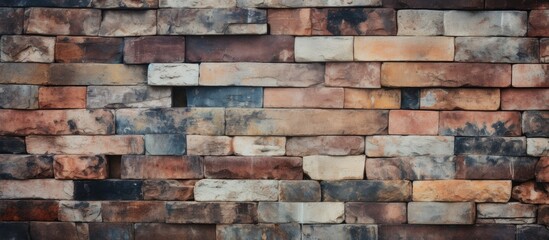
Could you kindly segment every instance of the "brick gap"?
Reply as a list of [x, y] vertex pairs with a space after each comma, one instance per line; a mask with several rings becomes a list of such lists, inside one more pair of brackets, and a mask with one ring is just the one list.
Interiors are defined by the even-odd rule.
[[186, 88], [184, 87], [172, 87], [172, 107], [187, 107]]
[[121, 156], [119, 155], [108, 155], [106, 156], [108, 167], [108, 179], [121, 179]]

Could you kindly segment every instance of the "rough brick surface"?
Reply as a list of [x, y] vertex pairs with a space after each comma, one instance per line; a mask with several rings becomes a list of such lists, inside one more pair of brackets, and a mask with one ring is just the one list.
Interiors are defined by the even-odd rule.
[[45, 109], [55, 109], [78, 108], [86, 108], [86, 87], [41, 87], [39, 90], [38, 103], [40, 108]]
[[97, 35], [99, 32], [101, 17], [101, 11], [96, 9], [79, 9], [57, 8], [29, 8], [25, 10], [25, 33], [30, 34], [55, 35]]
[[120, 38], [87, 37], [79, 37], [61, 36], [56, 38], [55, 49], [55, 61], [62, 63], [118, 63], [122, 62], [123, 48], [124, 41]]
[[28, 36], [14, 35], [12, 36], [2, 36], [0, 43], [1, 47], [0, 58], [2, 62], [39, 62], [50, 63], [54, 61], [54, 55], [55, 37]]

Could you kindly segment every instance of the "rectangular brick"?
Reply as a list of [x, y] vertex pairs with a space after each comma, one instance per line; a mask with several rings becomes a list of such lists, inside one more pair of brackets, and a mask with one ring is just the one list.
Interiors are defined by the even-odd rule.
[[192, 200], [194, 197], [193, 191], [196, 180], [145, 180], [142, 187], [143, 197], [144, 200], [168, 200], [179, 201]]
[[130, 64], [153, 63], [167, 63], [184, 62], [185, 58], [185, 37], [181, 36], [143, 36], [139, 37], [124, 38], [124, 62]]
[[318, 181], [310, 180], [283, 180], [279, 182], [279, 202], [319, 202], [321, 199], [321, 190], [320, 185]]
[[528, 36], [536, 36], [549, 37], [549, 10], [532, 10], [529, 15], [528, 22]]
[[521, 9], [525, 10], [536, 9], [549, 9], [549, 3], [543, 1], [533, 0], [486, 0], [486, 8], [489, 9]]
[[215, 156], [222, 155], [233, 155], [232, 142], [232, 138], [225, 136], [212, 136], [190, 135], [186, 135], [187, 143], [187, 155], [211, 155]]
[[480, 9], [484, 8], [484, 0], [474, 0], [458, 1], [436, 0], [383, 0], [383, 7], [396, 8], [400, 9], [403, 8], [410, 8], [417, 9], [415, 8], [438, 9]]
[[87, 234], [90, 240], [94, 240], [114, 238], [124, 240], [130, 240], [134, 239], [134, 231], [132, 223], [88, 223], [89, 229]]
[[103, 156], [98, 155], [98, 156], [70, 155], [54, 155], [54, 163], [53, 167], [54, 173], [56, 179], [103, 179], [107, 178], [108, 173], [107, 164], [107, 159]]
[[539, 61], [539, 41], [534, 38], [521, 38], [499, 37], [457, 37], [455, 40], [455, 62], [475, 62], [506, 63], [535, 63]]
[[56, 8], [29, 8], [25, 10], [25, 33], [28, 34], [53, 35], [97, 35], [99, 32], [101, 17], [101, 11], [97, 9], [78, 9]]
[[345, 222], [353, 224], [355, 223], [376, 224], [402, 224], [406, 223], [407, 219], [406, 212], [406, 203], [383, 203], [361, 202], [349, 202], [345, 204], [345, 210], [346, 214], [345, 218]]
[[[379, 226], [379, 239], [393, 239], [406, 238], [413, 239], [424, 238], [429, 235], [430, 239], [483, 239], [487, 237], [504, 240], [515, 240], [515, 234], [516, 226], [512, 225], [450, 225], [452, 226], [444, 225], [424, 225], [403, 224], [399, 225], [383, 225]], [[468, 1], [459, 1], [459, 3], [466, 2], [470, 2]]]
[[40, 87], [38, 93], [38, 103], [41, 109], [71, 109], [86, 108], [86, 87]]
[[0, 98], [0, 108], [5, 109], [34, 109], [38, 108], [38, 86], [28, 85], [0, 85], [0, 92], [2, 95]]
[[147, 80], [149, 85], [164, 86], [194, 86], [198, 85], [199, 77], [199, 68], [198, 64], [185, 64], [181, 63], [177, 64], [176, 63], [166, 64], [155, 63], [148, 66]]
[[0, 136], [0, 153], [17, 154], [27, 153], [26, 152], [26, 148], [24, 138], [20, 137], [19, 137]]
[[58, 217], [59, 206], [57, 201], [49, 200], [4, 200], [0, 202], [0, 220], [3, 221], [56, 221]]
[[527, 154], [530, 156], [549, 156], [549, 138], [527, 138]]
[[186, 102], [188, 107], [245, 107], [254, 108], [252, 107], [261, 108], [263, 105], [263, 89], [258, 87], [191, 87], [186, 89]]
[[146, 83], [146, 66], [135, 66], [119, 64], [97, 64], [70, 63], [68, 64], [51, 64], [51, 75], [48, 81], [48, 85], [136, 85]]
[[0, 45], [1, 49], [0, 56], [2, 62], [37, 62], [50, 63], [54, 61], [54, 56], [55, 38], [53, 37], [32, 36], [14, 35], [11, 36], [5, 35], [1, 37]]
[[402, 110], [391, 110], [389, 113], [389, 117], [388, 130], [389, 134], [419, 135], [437, 135], [439, 128], [438, 129], [439, 121], [439, 112], [433, 111], [424, 111]]
[[304, 203], [296, 202], [259, 202], [258, 209], [258, 219], [260, 223], [286, 223], [290, 222], [305, 223], [341, 223], [344, 219], [344, 203], [328, 202], [308, 202]]
[[523, 11], [448, 11], [444, 13], [444, 35], [455, 36], [525, 36], [527, 29], [527, 12]]
[[318, 224], [316, 225], [303, 225], [302, 229], [303, 233], [302, 238], [304, 240], [309, 240], [320, 239], [325, 237], [329, 239], [377, 239], [377, 225], [347, 224]]
[[455, 144], [455, 154], [487, 155], [512, 156], [522, 156], [526, 155], [526, 138], [522, 137], [456, 137]]
[[172, 89], [167, 87], [132, 86], [89, 86], [87, 89], [87, 108], [168, 108], [172, 106]]
[[46, 84], [49, 78], [50, 74], [49, 68], [50, 64], [34, 63], [0, 63], [0, 72], [3, 72], [0, 75], [0, 83], [5, 84], [33, 84], [35, 85]]
[[126, 136], [30, 136], [26, 137], [27, 149], [28, 152], [34, 154], [64, 154], [87, 155], [101, 154], [112, 155], [137, 154], [144, 154], [144, 142], [142, 136], [132, 135], [128, 135]]
[[4, 154], [0, 154], [0, 179], [23, 179], [46, 178], [53, 178], [53, 159], [51, 156], [43, 155], [20, 155]]
[[521, 136], [521, 116], [520, 112], [483, 112], [461, 111], [442, 111], [440, 114], [440, 124], [438, 128], [440, 135], [459, 136]]
[[364, 177], [365, 156], [322, 156], [319, 155], [315, 156], [307, 156], [303, 157], [303, 171], [310, 179], [319, 180], [334, 180], [357, 179], [363, 179]]
[[321, 181], [322, 197], [323, 201], [348, 202], [387, 202], [396, 201], [403, 202], [411, 200], [412, 190], [412, 186], [410, 181], [395, 180], [389, 181], [365, 180], [349, 180], [347, 181]]
[[86, 201], [87, 200], [139, 200], [143, 199], [142, 187], [143, 183], [142, 181], [128, 180], [104, 180], [100, 181], [74, 181], [74, 200]]
[[291, 156], [325, 155], [358, 155], [364, 153], [364, 137], [356, 136], [316, 136], [314, 137], [295, 137], [287, 138], [286, 145], [286, 155]]
[[401, 101], [401, 92], [397, 89], [361, 89], [345, 88], [344, 104], [344, 108], [374, 109], [399, 109]]
[[0, 5], [1, 6], [27, 7], [90, 7], [91, 1], [93, 0], [23, 0], [25, 1], [17, 0], [4, 0]]
[[388, 8], [317, 8], [312, 10], [311, 14], [312, 28], [312, 35], [335, 35], [339, 36], [344, 35], [396, 35], [396, 14], [395, 10]]
[[519, 181], [525, 181], [533, 178], [536, 164], [539, 159], [532, 157], [521, 157], [499, 156], [469, 155], [461, 156], [456, 157], [456, 179], [473, 179], [502, 180], [509, 179]]
[[0, 235], [7, 239], [30, 239], [29, 231], [29, 223], [23, 222], [1, 222], [0, 225]]
[[157, 32], [157, 11], [154, 10], [140, 11], [116, 10], [116, 11], [107, 10], [102, 11], [101, 23], [99, 31], [99, 36], [115, 36], [113, 37], [128, 36], [155, 35]]
[[102, 202], [101, 207], [101, 211], [103, 222], [164, 222], [166, 215], [166, 210], [164, 202], [152, 202], [137, 201], [133, 202]]
[[34, 179], [25, 181], [17, 180], [4, 180], [0, 181], [0, 188], [2, 188], [2, 192], [0, 192], [0, 199], [72, 199], [74, 186], [72, 181], [62, 181], [51, 179]]
[[[354, 59], [358, 61], [454, 61], [454, 39], [449, 37], [424, 37], [416, 36], [412, 37], [402, 36], [396, 37], [392, 36], [390, 37], [355, 37], [354, 44]], [[387, 51], [388, 48], [392, 51]]]
[[522, 118], [523, 134], [529, 137], [549, 137], [549, 111], [525, 111]]
[[513, 66], [513, 70], [512, 77], [513, 75], [512, 84], [513, 87], [549, 87], [549, 64], [515, 64]]
[[61, 222], [30, 222], [30, 233], [31, 239], [55, 240], [56, 239], [77, 239], [78, 237], [77, 227], [75, 223]]
[[453, 179], [456, 175], [456, 163], [453, 156], [418, 156], [414, 157], [379, 158], [368, 158], [366, 161], [366, 178], [370, 180], [416, 180], [439, 179]]
[[268, 137], [238, 136], [234, 136], [233, 139], [233, 148], [235, 155], [250, 156], [281, 156], [285, 155], [285, 151], [286, 139], [283, 137]]
[[58, 36], [56, 40], [55, 49], [55, 61], [61, 63], [122, 63], [122, 58], [124, 41], [120, 38], [85, 37], [62, 36]]
[[[549, 195], [546, 190], [547, 185], [542, 182], [531, 181], [527, 181], [529, 182], [522, 183], [514, 187], [512, 193], [512, 198], [517, 200], [523, 203], [536, 204], [545, 204], [545, 205], [549, 204]], [[542, 166], [543, 163], [543, 167], [546, 171], [547, 167], [547, 158], [542, 158], [539, 166]]]
[[[273, 109], [226, 109], [226, 135], [276, 135], [285, 136], [308, 135], [337, 135], [341, 134], [350, 135], [362, 135], [381, 134], [386, 133], [387, 125], [388, 112], [379, 110], [327, 110], [311, 109], [295, 110]], [[334, 124], [326, 125], [325, 122], [330, 122]]]
[[237, 202], [233, 203], [229, 202], [166, 202], [167, 215], [166, 222], [169, 223], [185, 223], [214, 224], [257, 223], [257, 203], [247, 202]]
[[380, 88], [380, 72], [381, 64], [373, 62], [355, 62], [339, 63], [335, 62], [331, 63], [327, 62], [325, 69], [325, 85], [328, 86], [362, 88]]
[[457, 89], [447, 88], [430, 88], [428, 89], [421, 89], [420, 98], [420, 109], [443, 110], [498, 110], [500, 106], [500, 89], [462, 88]]
[[59, 221], [78, 222], [101, 222], [102, 220], [101, 210], [102, 202], [93, 202], [71, 201], [59, 201]]
[[[4, 35], [7, 34], [21, 34], [23, 30], [24, 14], [24, 9], [18, 8], [0, 8], [0, 34]], [[1, 5], [3, 3], [0, 3], [0, 7]]]
[[447, 225], [454, 224], [474, 224], [476, 215], [475, 203], [471, 202], [455, 203], [431, 202], [409, 202], [407, 210], [409, 224], [443, 224]]
[[185, 135], [181, 134], [148, 134], [144, 136], [145, 144], [146, 155], [181, 155], [185, 154], [186, 146], [186, 142]]
[[540, 61], [543, 63], [549, 63], [549, 38], [541, 38], [540, 41]]
[[517, 233], [516, 235], [518, 240], [537, 239], [542, 239], [549, 238], [549, 231], [546, 226], [538, 225], [518, 225], [517, 228]]
[[195, 184], [194, 195], [195, 201], [234, 201], [238, 202], [253, 201], [277, 201], [279, 193], [278, 186], [278, 181], [274, 180], [226, 180], [204, 179], [199, 181]]
[[477, 217], [482, 219], [499, 218], [535, 218], [537, 209], [536, 205], [518, 203], [514, 202], [512, 203], [505, 203], [501, 204], [497, 203], [487, 203], [477, 204]]
[[157, 8], [159, 5], [158, 0], [93, 0], [92, 5], [95, 8]]
[[255, 225], [249, 224], [220, 225], [217, 225], [217, 240], [244, 239], [261, 239], [262, 237], [266, 239], [278, 239], [297, 240], [301, 240], [301, 228], [299, 224], [293, 223], [289, 223], [285, 224], [259, 224]]
[[264, 88], [264, 107], [267, 108], [343, 108], [344, 91], [343, 88]]
[[381, 0], [355, 0], [350, 2], [346, 2], [326, 0], [315, 0], [303, 1], [281, 0], [265, 0], [261, 1], [249, 0], [237, 0], [237, 7], [247, 7], [256, 8], [254, 7], [263, 8], [290, 8], [313, 7], [337, 7], [370, 6], [381, 6]]
[[229, 156], [225, 157], [205, 157], [204, 162], [204, 174], [206, 178], [223, 179], [282, 179], [299, 180], [303, 179], [302, 159], [298, 157], [250, 157]]
[[537, 89], [503, 89], [501, 93], [501, 110], [545, 110], [549, 109], [549, 88], [541, 88]]
[[447, 202], [508, 202], [511, 196], [511, 190], [512, 184], [510, 180], [502, 180], [500, 181], [494, 180], [474, 181], [468, 180], [438, 180], [434, 181], [413, 181], [413, 201], [426, 201], [430, 202], [434, 201]]
[[454, 155], [454, 137], [438, 136], [368, 136], [366, 139], [366, 155], [369, 157], [392, 157], [403, 156], [442, 155]]
[[147, 156], [128, 155], [122, 156], [121, 177], [123, 179], [198, 179], [203, 177], [203, 167], [202, 158], [197, 156]]
[[541, 157], [535, 167], [535, 173], [536, 181], [539, 182], [549, 182], [549, 171], [546, 170], [549, 168], [549, 157]]
[[538, 220], [537, 222], [538, 224], [542, 224], [547, 225], [549, 222], [549, 208], [547, 205], [543, 205], [539, 207], [537, 215], [538, 216]]
[[270, 29], [270, 35], [311, 35], [312, 28], [311, 15], [311, 9], [307, 8], [301, 8], [299, 9], [268, 9], [268, 22]]
[[135, 240], [162, 239], [177, 239], [183, 236], [188, 240], [211, 240], [216, 239], [216, 226], [214, 225], [184, 224], [186, 225], [178, 224], [152, 223], [138, 223], [134, 225], [135, 229]]
[[295, 62], [326, 62], [349, 61], [353, 61], [353, 37], [347, 37], [336, 36], [332, 37], [295, 37]]
[[398, 35], [410, 35], [414, 36], [429, 35], [444, 35], [444, 11], [428, 10], [408, 10], [399, 10], [397, 13]]
[[235, 8], [236, 6], [236, 0], [207, 0], [195, 1], [167, 0], [159, 0], [159, 4], [160, 8]]

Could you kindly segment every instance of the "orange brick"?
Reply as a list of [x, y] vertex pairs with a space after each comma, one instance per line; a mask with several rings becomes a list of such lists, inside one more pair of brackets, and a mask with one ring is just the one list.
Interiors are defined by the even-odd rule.
[[360, 61], [454, 61], [454, 39], [451, 37], [405, 37], [385, 36], [383, 37], [355, 37], [354, 42], [354, 59]]
[[50, 109], [75, 108], [86, 108], [86, 87], [41, 87], [39, 90], [39, 108]]
[[311, 21], [311, 9], [306, 8], [302, 9], [268, 9], [268, 23], [270, 27], [270, 33], [273, 35], [311, 35], [311, 30], [312, 26]]
[[296, 108], [343, 108], [343, 104], [344, 92], [343, 88], [264, 88], [264, 107]]
[[549, 87], [549, 64], [514, 64], [512, 70], [512, 83], [513, 87]]
[[399, 109], [401, 100], [401, 91], [397, 89], [345, 89], [344, 107], [347, 108], [379, 109]]
[[400, 110], [391, 110], [389, 114], [389, 134], [418, 135], [437, 135], [438, 132], [439, 114], [437, 111], [422, 111]]
[[549, 109], [549, 89], [503, 89], [501, 93], [501, 108], [504, 110], [545, 110]]

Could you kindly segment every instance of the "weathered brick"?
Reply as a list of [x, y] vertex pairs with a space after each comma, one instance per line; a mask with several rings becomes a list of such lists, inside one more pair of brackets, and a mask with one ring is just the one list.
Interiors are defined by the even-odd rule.
[[279, 182], [279, 202], [319, 202], [321, 199], [321, 192], [320, 185], [318, 181], [308, 180], [304, 180], [284, 181], [284, 180]]
[[263, 89], [256, 87], [191, 87], [186, 89], [186, 102], [188, 107], [247, 107], [254, 108], [252, 107], [261, 108], [263, 105]]
[[185, 147], [186, 142], [185, 135], [179, 134], [147, 134], [144, 139], [145, 141], [145, 149], [147, 155], [181, 155], [185, 154], [186, 146]]
[[185, 58], [185, 38], [182, 36], [140, 36], [142, 37], [128, 38], [124, 38], [124, 62], [132, 64], [147, 63], [167, 63], [184, 62]]
[[498, 37], [457, 37], [455, 40], [455, 61], [460, 62], [489, 62], [494, 63], [498, 62], [507, 63], [535, 63], [539, 61], [539, 41], [534, 38], [520, 38]]
[[527, 138], [527, 154], [530, 156], [549, 156], [549, 138]]
[[501, 106], [502, 110], [544, 110], [549, 109], [549, 88], [542, 88], [538, 89], [503, 89], [501, 93]]
[[526, 155], [526, 138], [522, 137], [456, 137], [455, 142], [455, 154], [457, 155], [461, 154], [484, 155], [514, 156], [522, 156]]
[[86, 108], [86, 87], [40, 87], [38, 93], [38, 103], [41, 109], [63, 109], [72, 108], [70, 109]]
[[400, 108], [401, 98], [401, 92], [397, 89], [359, 89], [345, 88], [344, 107], [347, 108], [375, 109], [396, 109]]
[[414, 36], [423, 35], [444, 35], [444, 11], [426, 10], [401, 10], [397, 12], [398, 35], [410, 35]]
[[53, 167], [54, 173], [56, 179], [103, 179], [107, 178], [108, 171], [107, 170], [107, 159], [103, 156], [94, 156], [72, 155], [54, 155], [54, 163]]
[[123, 45], [124, 41], [120, 38], [83, 37], [63, 36], [58, 36], [55, 45], [55, 61], [62, 63], [118, 63], [122, 62]]
[[225, 225], [217, 225], [217, 240], [244, 239], [276, 239], [299, 240], [301, 239], [301, 228], [299, 224], [293, 223], [288, 223], [286, 224], [259, 224], [255, 225], [247, 224]]
[[456, 179], [492, 179], [496, 180], [499, 179], [504, 180], [508, 179], [520, 181], [525, 181], [533, 178], [536, 164], [538, 160], [537, 158], [529, 157], [519, 157], [497, 156], [473, 155], [467, 155], [465, 156], [460, 156], [456, 157]]
[[270, 29], [270, 35], [311, 35], [312, 28], [311, 15], [311, 9], [307, 8], [301, 8], [299, 9], [268, 9], [268, 22]]
[[543, 63], [549, 63], [549, 38], [541, 38], [540, 41], [540, 61]]
[[349, 180], [347, 181], [322, 181], [321, 184], [323, 201], [352, 202], [383, 202], [398, 201], [402, 202], [411, 200], [412, 190], [412, 186], [410, 181], [393, 180], [391, 181], [363, 180]]
[[0, 153], [17, 154], [26, 153], [26, 148], [24, 140], [24, 138], [18, 137], [0, 136]]
[[384, 63], [381, 68], [381, 85], [385, 87], [456, 87], [467, 86], [490, 87], [508, 87], [511, 83], [511, 66], [506, 64], [460, 63]]
[[141, 11], [120, 10], [114, 11], [107, 10], [102, 12], [101, 25], [99, 32], [99, 36], [130, 36], [151, 35], [155, 35], [157, 32], [157, 11], [153, 10]]
[[474, 224], [476, 215], [475, 207], [475, 203], [471, 202], [455, 203], [433, 202], [409, 202], [407, 210], [408, 222], [410, 224]]
[[434, 136], [368, 136], [366, 139], [366, 155], [369, 157], [385, 157], [408, 156], [435, 155], [453, 155], [454, 151], [454, 137]]
[[257, 203], [247, 202], [240, 202], [236, 203], [226, 202], [166, 202], [167, 215], [166, 222], [169, 223], [189, 223], [210, 224], [214, 223], [219, 224], [251, 223], [257, 223]]
[[53, 37], [30, 36], [16, 35], [3, 35], [0, 42], [1, 48], [0, 57], [2, 62], [39, 62], [50, 63], [54, 61], [54, 54], [55, 38]]
[[149, 85], [166, 86], [191, 86], [198, 85], [199, 75], [199, 68], [198, 64], [168, 64], [150, 64], [148, 68], [148, 77], [147, 75]]
[[0, 179], [23, 179], [46, 178], [53, 178], [53, 159], [51, 156], [43, 155], [42, 156], [36, 155], [16, 155], [0, 154]]
[[[380, 225], [378, 230], [380, 239], [419, 239], [429, 237], [426, 239], [480, 239], [491, 238], [505, 240], [515, 240], [515, 234], [516, 226], [512, 225], [432, 225], [425, 225], [403, 224], [398, 225]], [[467, 3], [471, 1], [443, 1], [450, 3]]]
[[353, 61], [353, 37], [345, 37], [338, 36], [334, 37], [295, 37], [295, 62], [319, 62], [342, 61]]
[[521, 116], [520, 112], [483, 112], [461, 111], [444, 111], [440, 113], [439, 135], [462, 136], [521, 136]]
[[121, 175], [121, 179], [197, 179], [203, 177], [203, 158], [196, 156], [149, 156], [128, 155], [122, 156]]
[[421, 111], [399, 110], [391, 110], [389, 113], [389, 117], [388, 130], [389, 134], [395, 134], [418, 135], [438, 135], [439, 116], [439, 112], [433, 111]]
[[7, 135], [20, 135], [43, 134], [57, 135], [70, 134], [112, 134], [114, 129], [114, 117], [112, 112], [107, 110], [37, 110], [33, 111], [13, 110], [0, 110], [0, 120], [3, 124], [0, 127], [0, 134]]
[[0, 220], [3, 221], [56, 221], [58, 217], [59, 206], [57, 201], [49, 200], [4, 200], [0, 202]]
[[224, 109], [220, 108], [162, 108], [160, 109], [120, 109], [116, 111], [116, 130], [117, 134], [162, 134], [166, 133], [181, 134], [185, 133], [190, 134], [217, 135], [223, 134], [224, 128]]
[[[226, 109], [226, 134], [231, 135], [278, 135], [285, 136], [308, 135], [362, 135], [381, 134], [386, 133], [388, 113], [387, 111], [369, 110], [330, 110], [308, 109], [299, 110], [269, 109]], [[326, 125], [325, 122], [330, 122], [334, 124]]]
[[231, 85], [244, 86], [289, 87], [306, 87], [319, 84], [323, 82], [324, 66], [320, 64], [283, 64], [261, 63], [202, 63], [200, 66], [200, 77], [199, 84], [207, 86], [224, 86]]
[[366, 161], [366, 177], [370, 180], [416, 180], [439, 179], [453, 179], [456, 174], [456, 164], [453, 156], [419, 156], [415, 157], [380, 158], [368, 158]]
[[279, 193], [278, 186], [278, 181], [274, 180], [226, 180], [204, 179], [199, 181], [195, 184], [194, 195], [195, 201], [236, 201], [240, 202], [249, 201], [277, 201]]
[[383, 224], [402, 224], [406, 223], [407, 219], [406, 212], [406, 203], [382, 203], [360, 202], [350, 202], [345, 204], [345, 223]]
[[444, 13], [444, 35], [457, 36], [525, 36], [527, 29], [527, 12], [523, 11], [448, 11]]
[[510, 180], [503, 180], [499, 181], [495, 180], [476, 181], [466, 180], [437, 180], [433, 181], [413, 181], [413, 201], [429, 201], [452, 202], [506, 202], [510, 199], [512, 183]]
[[160, 8], [236, 8], [236, 0], [202, 0], [198, 1], [194, 0], [183, 1], [179, 0], [159, 0], [159, 4]]
[[545, 157], [541, 157], [535, 167], [535, 173], [536, 181], [539, 182], [549, 182], [549, 157], [547, 157], [543, 156]]
[[402, 88], [401, 91], [401, 102], [400, 109], [416, 110], [420, 109], [420, 89], [418, 88]]
[[538, 224], [542, 224], [546, 226], [549, 225], [549, 206], [547, 205], [543, 205], [539, 206], [537, 214], [537, 222]]
[[0, 8], [0, 34], [4, 35], [5, 34], [21, 34], [23, 30], [24, 14], [24, 9], [18, 8]]
[[63, 222], [30, 222], [30, 235], [31, 239], [55, 240], [57, 239], [78, 240], [78, 235], [76, 225], [75, 223]]
[[420, 105], [420, 109], [443, 110], [498, 110], [500, 105], [500, 89], [486, 89], [460, 88], [456, 89], [446, 88], [431, 88], [429, 89], [421, 89]]
[[344, 35], [396, 35], [396, 14], [394, 10], [389, 8], [318, 8], [316, 9], [312, 9], [311, 15], [312, 27], [312, 35], [335, 35], [339, 36]]
[[549, 238], [549, 231], [546, 226], [536, 225], [518, 225], [517, 228], [516, 239], [519, 240], [538, 239], [542, 239]]
[[264, 88], [264, 107], [277, 108], [343, 108], [344, 91], [343, 88]]
[[33, 179], [31, 180], [6, 180], [0, 181], [0, 187], [2, 188], [2, 192], [0, 192], [0, 199], [72, 199], [74, 186], [72, 181], [61, 181], [50, 179]]
[[303, 179], [302, 159], [298, 157], [246, 157], [229, 156], [225, 157], [206, 157], [204, 160], [204, 174], [206, 178], [223, 179], [292, 179], [299, 180]]
[[232, 138], [225, 136], [210, 136], [190, 135], [186, 135], [187, 143], [187, 154], [190, 155], [233, 155], [232, 142]]
[[281, 156], [285, 154], [285, 150], [286, 140], [284, 137], [255, 137], [235, 136], [233, 139], [233, 147], [235, 155], [252, 156]]
[[532, 10], [529, 15], [528, 24], [528, 36], [536, 36], [549, 37], [549, 10]]
[[486, 0], [486, 8], [489, 9], [522, 9], [526, 10], [535, 9], [549, 9], [549, 3], [543, 1], [533, 0]]
[[304, 240], [323, 239], [321, 238], [334, 239], [356, 239], [373, 240], [378, 238], [377, 229], [377, 225], [346, 224], [320, 224], [318, 225], [303, 225], [302, 230], [303, 231], [302, 238]]
[[520, 218], [524, 220], [528, 218], [536, 218], [536, 213], [537, 207], [534, 205], [512, 202], [510, 203], [497, 204], [495, 203], [487, 203], [477, 204], [477, 216], [478, 220], [487, 219], [496, 219], [494, 220], [503, 219], [516, 219]]
[[130, 240], [134, 239], [134, 231], [132, 223], [89, 223], [89, 240], [111, 239]]
[[1, 222], [0, 225], [0, 235], [7, 239], [30, 239], [29, 230], [28, 232], [29, 227], [28, 223], [24, 222]]
[[320, 180], [333, 180], [356, 179], [363, 179], [364, 177], [365, 156], [322, 156], [319, 155], [315, 156], [305, 156], [303, 159], [303, 168], [304, 174], [307, 174], [311, 179]]
[[25, 7], [90, 7], [91, 0], [21, 0], [6, 0], [1, 2], [0, 6], [4, 6]]
[[344, 203], [328, 202], [259, 202], [258, 209], [258, 220], [262, 223], [286, 223], [290, 222], [305, 223], [341, 223], [344, 219]]
[[92, 64], [74, 63], [72, 64], [53, 64], [50, 69], [51, 75], [48, 81], [48, 84], [53, 85], [136, 85], [146, 83], [146, 66], [136, 66], [117, 64]]
[[164, 202], [145, 201], [123, 202], [101, 202], [101, 213], [103, 222], [164, 222], [166, 215], [166, 210]]
[[59, 221], [78, 222], [101, 222], [102, 220], [101, 210], [102, 202], [95, 202], [73, 201], [59, 201]]
[[354, 136], [316, 136], [314, 137], [292, 137], [287, 139], [286, 144], [286, 155], [291, 156], [325, 155], [358, 155], [364, 153], [364, 137]]
[[58, 35], [97, 35], [99, 32], [101, 17], [101, 11], [97, 9], [78, 9], [56, 8], [29, 8], [25, 10], [25, 27], [24, 29], [26, 34]]
[[326, 63], [325, 72], [325, 85], [328, 86], [361, 88], [380, 88], [380, 72], [381, 64], [373, 62], [355, 62], [339, 63], [336, 62], [332, 63]]
[[435, 0], [383, 0], [383, 7], [398, 8], [398, 9], [405, 8], [413, 8], [442, 9], [482, 9], [484, 6], [484, 0], [475, 0], [457, 1]]
[[[355, 37], [354, 42], [354, 59], [358, 61], [454, 61], [454, 38], [448, 37], [443, 37], [401, 36], [397, 37], [393, 36], [386, 36], [384, 37]], [[392, 51], [387, 51], [388, 48]]]
[[512, 198], [519, 201], [523, 203], [536, 204], [549, 204], [549, 192], [548, 194], [546, 183], [538, 183], [534, 181], [530, 181], [518, 185], [513, 187], [512, 194]]
[[549, 137], [549, 111], [524, 111], [522, 118], [522, 122], [523, 132], [525, 136], [532, 137]]
[[29, 136], [26, 138], [27, 148], [27, 152], [34, 154], [57, 154], [90, 155], [100, 154], [113, 155], [136, 154], [144, 154], [144, 144], [143, 137], [134, 135], [120, 136], [113, 136]]
[[0, 85], [0, 92], [2, 95], [0, 98], [0, 108], [11, 109], [34, 109], [38, 108], [38, 86], [28, 85]]
[[159, 5], [158, 0], [93, 0], [92, 5], [95, 8], [157, 8]]
[[549, 64], [515, 64], [513, 66], [513, 70], [512, 77], [513, 75], [512, 83], [513, 87], [549, 87]]
[[139, 200], [143, 198], [143, 194], [141, 189], [143, 184], [143, 181], [127, 180], [104, 180], [100, 181], [74, 181], [74, 199], [77, 200]]
[[343, 2], [340, 1], [326, 0], [294, 1], [290, 0], [264, 0], [260, 1], [252, 0], [237, 0], [237, 7], [249, 7], [256, 8], [254, 7], [265, 8], [289, 8], [312, 7], [337, 7], [370, 6], [381, 6], [381, 0], [358, 0]]
[[133, 86], [89, 86], [87, 89], [87, 108], [130, 108], [134, 107], [139, 108], [152, 108], [171, 107], [172, 103], [171, 94], [171, 88], [163, 87]]
[[193, 193], [194, 187], [196, 180], [145, 180], [142, 187], [143, 195], [144, 200], [170, 200], [179, 201], [192, 200], [194, 197]]
[[135, 229], [135, 240], [160, 239], [175, 239], [183, 237], [189, 240], [211, 240], [216, 239], [216, 225], [198, 225], [184, 224], [186, 225], [178, 224], [150, 223], [138, 223], [134, 225]]

